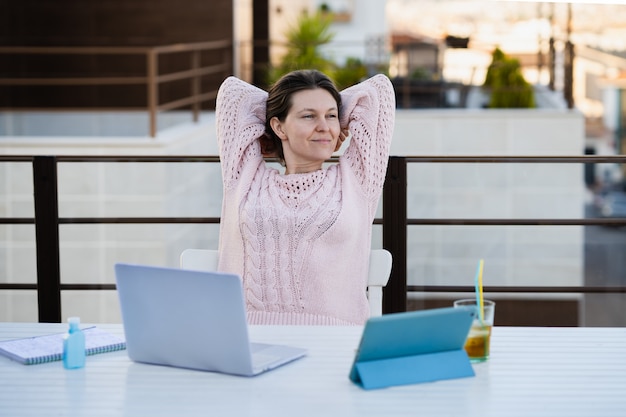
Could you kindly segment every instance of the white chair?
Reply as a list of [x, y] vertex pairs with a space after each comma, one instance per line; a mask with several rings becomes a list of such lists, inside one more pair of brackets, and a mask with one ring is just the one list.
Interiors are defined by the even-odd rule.
[[[368, 280], [368, 299], [370, 310], [370, 317], [382, 316], [382, 288], [385, 287], [390, 276], [392, 264], [392, 256], [390, 252], [384, 249], [373, 249], [370, 253], [370, 260]], [[217, 269], [218, 261], [218, 251], [205, 249], [185, 249], [180, 256], [180, 266], [184, 269], [190, 269], [210, 271]]]

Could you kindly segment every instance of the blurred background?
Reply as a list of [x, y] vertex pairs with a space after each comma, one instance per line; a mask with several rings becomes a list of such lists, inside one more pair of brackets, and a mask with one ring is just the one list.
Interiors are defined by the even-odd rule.
[[[0, 321], [55, 321], [76, 314], [86, 322], [120, 322], [112, 266], [119, 261], [177, 266], [179, 253], [186, 247], [217, 248], [221, 202], [221, 178], [215, 136], [214, 111], [216, 90], [227, 75], [235, 75], [264, 89], [286, 71], [307, 66], [326, 71], [342, 89], [378, 72], [387, 74], [395, 86], [398, 111], [391, 155], [402, 157], [477, 157], [466, 162], [416, 159], [407, 165], [406, 236], [397, 236], [405, 248], [394, 264], [394, 282], [402, 281], [408, 310], [448, 304], [472, 283], [477, 260], [485, 258], [485, 285], [499, 291], [487, 294], [498, 301], [500, 325], [626, 326], [626, 199], [624, 177], [626, 101], [626, 6], [620, 2], [437, 0], [188, 0], [182, 1], [0, 0]], [[33, 156], [55, 156], [49, 171], [39, 172]], [[375, 224], [372, 246], [387, 246], [381, 224]], [[522, 156], [556, 158], [519, 163], [505, 158]], [[38, 207], [35, 198], [41, 189], [56, 191]], [[495, 157], [497, 162], [481, 162], [479, 157]], [[52, 292], [41, 292], [52, 281]], [[386, 216], [381, 202], [378, 217]]]

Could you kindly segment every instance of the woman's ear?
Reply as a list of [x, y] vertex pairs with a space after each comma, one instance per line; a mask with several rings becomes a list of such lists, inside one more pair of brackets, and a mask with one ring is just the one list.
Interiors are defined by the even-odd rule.
[[275, 134], [282, 140], [286, 140], [286, 135], [283, 130], [282, 128], [282, 124], [278, 118], [273, 116], [270, 120], [270, 125]]

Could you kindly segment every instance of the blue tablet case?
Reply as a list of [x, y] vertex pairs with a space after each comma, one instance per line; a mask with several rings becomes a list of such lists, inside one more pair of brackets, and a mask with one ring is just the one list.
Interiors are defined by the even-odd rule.
[[365, 389], [371, 389], [441, 380], [474, 376], [474, 370], [463, 347], [475, 314], [474, 310], [449, 307], [443, 308], [391, 314], [370, 318], [366, 323], [349, 377], [355, 383]]

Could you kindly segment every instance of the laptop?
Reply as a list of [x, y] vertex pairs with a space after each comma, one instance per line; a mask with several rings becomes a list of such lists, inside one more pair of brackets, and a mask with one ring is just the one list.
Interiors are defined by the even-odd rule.
[[255, 343], [250, 343], [249, 338], [242, 284], [240, 277], [233, 274], [179, 269], [142, 265], [118, 263], [115, 267], [116, 281], [129, 358], [136, 362], [247, 376], [254, 376], [301, 358], [307, 354], [305, 349], [287, 346]]

